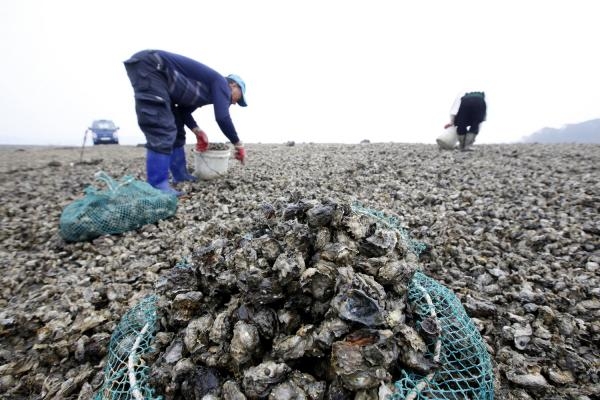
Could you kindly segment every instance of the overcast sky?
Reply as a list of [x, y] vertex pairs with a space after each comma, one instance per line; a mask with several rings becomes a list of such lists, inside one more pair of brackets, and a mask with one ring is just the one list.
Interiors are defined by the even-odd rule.
[[[122, 144], [145, 143], [136, 121], [132, 90], [122, 62], [140, 49], [155, 48], [180, 53], [204, 63], [225, 75], [235, 72], [247, 82], [247, 109], [232, 105], [231, 114], [241, 139], [250, 143], [315, 142], [357, 143], [364, 139], [374, 142], [412, 142], [433, 143], [443, 130], [452, 103], [459, 92], [466, 89], [485, 91], [488, 104], [488, 121], [483, 123], [478, 143], [510, 143], [545, 126], [556, 127], [600, 117], [600, 57], [597, 50], [600, 31], [596, 1], [512, 0], [496, 1], [466, 0], [398, 1], [309, 0], [297, 1], [183, 1], [127, 0], [79, 1], [7, 0], [0, 3], [0, 144], [81, 145], [85, 130], [94, 119], [113, 119], [118, 126]], [[212, 142], [227, 141], [214, 121], [212, 106], [205, 106], [193, 114]], [[195, 143], [192, 133], [188, 133], [188, 143]]]

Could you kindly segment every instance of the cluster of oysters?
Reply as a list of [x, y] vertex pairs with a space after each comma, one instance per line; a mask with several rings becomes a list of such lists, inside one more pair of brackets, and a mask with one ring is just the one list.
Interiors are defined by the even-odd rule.
[[[297, 144], [246, 144], [249, 157], [245, 165], [232, 161], [226, 178], [183, 185], [190, 197], [179, 202], [176, 216], [120, 235], [101, 236], [93, 241], [66, 243], [58, 235], [58, 222], [64, 207], [80, 197], [99, 169], [114, 177], [133, 175], [145, 181], [145, 149], [141, 146], [47, 147], [0, 147], [0, 190], [2, 195], [0, 249], [0, 399], [91, 399], [104, 383], [111, 336], [120, 320], [144, 297], [155, 293], [155, 284], [179, 262], [187, 259], [197, 289], [205, 277], [194, 272], [204, 266], [193, 253], [216, 239], [231, 241], [221, 252], [242, 241], [239, 235], [254, 231], [252, 213], [265, 201], [277, 205], [279, 197], [300, 191], [302, 198], [355, 200], [399, 218], [411, 237], [428, 245], [417, 259], [425, 274], [449, 288], [460, 301], [485, 342], [494, 366], [494, 399], [595, 400], [600, 392], [600, 217], [599, 145], [581, 144], [517, 144], [477, 145], [474, 152], [442, 152], [435, 145], [391, 143], [335, 144]], [[183, 290], [161, 296], [163, 321], [154, 342], [157, 350], [144, 359], [160, 395], [182, 399], [193, 381], [189, 372], [171, 375], [178, 360], [189, 360], [198, 372], [203, 367], [214, 375], [217, 389], [197, 391], [208, 398], [225, 396], [234, 382], [243, 394], [243, 374], [195, 362], [181, 341], [187, 325], [170, 322], [172, 300]], [[285, 362], [288, 366], [340, 387], [340, 379], [300, 368], [298, 363]], [[407, 368], [400, 358], [420, 354], [405, 346], [399, 354], [398, 368]], [[215, 317], [222, 308], [200, 308], [190, 320], [209, 311]], [[392, 255], [415, 266], [412, 253]], [[375, 389], [353, 391], [358, 399], [372, 394]], [[405, 324], [414, 327], [411, 310], [405, 309]], [[215, 303], [216, 299], [198, 299], [199, 308]], [[401, 298], [385, 283], [387, 298]], [[399, 374], [391, 367], [392, 380], [383, 381], [388, 388]], [[351, 267], [362, 274], [362, 264]], [[397, 279], [398, 290], [407, 280]], [[269, 357], [267, 345], [260, 350]], [[283, 383], [296, 374], [290, 371]], [[231, 296], [223, 295], [224, 306]], [[183, 281], [187, 275], [178, 270]]]
[[151, 366], [149, 384], [166, 398], [281, 399], [377, 399], [393, 392], [394, 384], [403, 369], [426, 373], [436, 366], [428, 356], [425, 341], [412, 323], [406, 300], [406, 289], [417, 266], [417, 259], [401, 230], [367, 214], [354, 211], [351, 205], [330, 200], [283, 199], [275, 204], [263, 204], [257, 212], [253, 229], [246, 234], [216, 239], [209, 245], [195, 250], [190, 260], [175, 267], [155, 285], [161, 299], [158, 307], [162, 323], [154, 344], [155, 349], [146, 360]]

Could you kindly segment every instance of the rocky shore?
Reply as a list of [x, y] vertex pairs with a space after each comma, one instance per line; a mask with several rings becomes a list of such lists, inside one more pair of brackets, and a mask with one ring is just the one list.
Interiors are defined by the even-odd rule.
[[[454, 292], [479, 331], [493, 361], [496, 399], [598, 399], [600, 391], [600, 146], [567, 144], [476, 145], [473, 152], [441, 151], [434, 145], [386, 143], [349, 144], [248, 144], [248, 162], [243, 166], [232, 158], [226, 177], [182, 185], [178, 188], [185, 191], [174, 217], [120, 235], [104, 236], [87, 242], [67, 243], [59, 235], [58, 222], [64, 207], [82, 196], [88, 185], [101, 186], [93, 174], [101, 170], [116, 178], [127, 175], [144, 180], [145, 149], [132, 146], [57, 147], [0, 146], [0, 244], [0, 399], [89, 399], [102, 386], [110, 336], [125, 313], [146, 296], [157, 292], [156, 284], [184, 260], [193, 259], [199, 250], [222, 238], [229, 239], [249, 231], [261, 206], [299, 199], [355, 203], [394, 217], [412, 238], [426, 247], [414, 262], [419, 269]], [[194, 158], [188, 151], [188, 164], [193, 171]]]

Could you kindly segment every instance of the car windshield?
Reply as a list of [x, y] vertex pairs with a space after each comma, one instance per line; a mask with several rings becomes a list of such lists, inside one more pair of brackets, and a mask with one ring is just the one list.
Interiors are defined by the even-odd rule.
[[92, 125], [92, 129], [110, 130], [114, 130], [116, 129], [115, 125], [112, 121], [106, 120], [102, 120], [98, 121], [94, 121]]

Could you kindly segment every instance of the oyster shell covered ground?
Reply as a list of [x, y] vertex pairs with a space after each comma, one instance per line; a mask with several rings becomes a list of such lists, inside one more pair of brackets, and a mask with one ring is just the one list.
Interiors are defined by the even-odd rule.
[[[481, 332], [490, 352], [495, 370], [497, 399], [593, 399], [600, 391], [600, 265], [600, 146], [591, 145], [480, 145], [471, 153], [441, 152], [431, 145], [393, 144], [332, 145], [298, 144], [294, 146], [249, 144], [245, 167], [232, 160], [226, 178], [180, 186], [189, 194], [180, 200], [175, 217], [121, 235], [103, 236], [88, 242], [65, 243], [58, 233], [58, 220], [64, 207], [81, 195], [99, 169], [114, 177], [131, 175], [144, 179], [144, 148], [124, 146], [81, 148], [2, 147], [0, 162], [2, 201], [0, 316], [0, 397], [10, 399], [49, 398], [88, 399], [101, 386], [110, 336], [123, 315], [148, 294], [159, 293], [161, 321], [155, 340], [156, 351], [146, 357], [157, 393], [169, 398], [375, 398], [384, 391], [379, 383], [393, 383], [399, 364], [408, 368], [435, 368], [406, 347], [423, 348], [411, 326], [402, 291], [415, 265], [454, 291]], [[413, 257], [402, 236], [347, 211], [355, 201], [394, 216], [413, 238], [427, 245], [420, 257]], [[178, 268], [185, 259], [189, 268]]]

